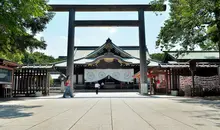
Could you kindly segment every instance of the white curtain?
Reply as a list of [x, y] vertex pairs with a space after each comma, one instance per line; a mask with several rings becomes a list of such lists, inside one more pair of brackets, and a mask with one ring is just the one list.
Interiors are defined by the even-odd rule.
[[83, 75], [78, 75], [78, 84], [83, 84]]
[[108, 76], [110, 76], [115, 79], [122, 82], [133, 82], [133, 77], [132, 77], [134, 74], [134, 70], [132, 69], [85, 69], [84, 73], [85, 77], [85, 82], [95, 82], [103, 79], [107, 77]]
[[73, 75], [73, 82], [75, 85], [76, 81], [76, 75]]

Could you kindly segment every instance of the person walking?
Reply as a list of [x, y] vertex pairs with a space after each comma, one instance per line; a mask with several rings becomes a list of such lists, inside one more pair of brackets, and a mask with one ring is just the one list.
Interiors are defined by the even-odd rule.
[[97, 81], [97, 83], [95, 83], [96, 94], [98, 94], [98, 91], [100, 87], [100, 85]]
[[64, 97], [65, 99], [68, 94], [71, 98], [73, 98], [73, 94], [70, 87], [72, 87], [70, 85], [70, 81], [69, 74], [66, 79], [67, 79], [65, 83], [65, 91], [63, 95], [63, 99]]

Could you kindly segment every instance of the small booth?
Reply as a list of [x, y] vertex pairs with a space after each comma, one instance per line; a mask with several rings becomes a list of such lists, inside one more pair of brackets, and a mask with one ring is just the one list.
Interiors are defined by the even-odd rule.
[[[167, 80], [166, 71], [162, 70], [161, 70], [158, 68], [152, 68], [154, 69], [149, 69], [147, 73], [146, 74], [147, 78], [148, 76], [148, 88], [150, 93], [153, 94], [166, 94], [167, 88]], [[137, 73], [132, 77], [138, 79], [140, 83], [140, 73], [139, 71], [138, 73]], [[140, 86], [140, 85], [139, 83], [139, 88]]]
[[0, 98], [3, 98], [12, 97], [13, 81], [14, 67], [15, 69], [18, 65], [19, 64], [3, 59], [0, 58]]

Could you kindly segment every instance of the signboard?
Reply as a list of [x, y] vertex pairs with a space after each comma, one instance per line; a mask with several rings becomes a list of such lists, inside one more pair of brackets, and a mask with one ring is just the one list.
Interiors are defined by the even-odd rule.
[[12, 70], [4, 69], [0, 68], [0, 83], [3, 82], [12, 82]]

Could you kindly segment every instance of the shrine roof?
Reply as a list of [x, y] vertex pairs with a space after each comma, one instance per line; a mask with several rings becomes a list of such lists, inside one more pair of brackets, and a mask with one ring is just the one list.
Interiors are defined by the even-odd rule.
[[[106, 46], [107, 46], [109, 41], [107, 39], [106, 43], [105, 43], [101, 46], [75, 46], [74, 59], [76, 60], [81, 59], [86, 57], [89, 58], [95, 58], [101, 55], [98, 55], [98, 53], [101, 53]], [[110, 41], [112, 43], [108, 45], [110, 45], [113, 49], [114, 48], [117, 52], [122, 54], [122, 58], [128, 58], [132, 57], [136, 58], [140, 58], [140, 55], [139, 46], [118, 46]], [[149, 53], [147, 49], [146, 52], [147, 61], [148, 60], [152, 59], [151, 58]], [[61, 58], [65, 60], [66, 60], [66, 56], [61, 56], [58, 58]]]
[[[140, 62], [140, 57], [139, 46], [118, 46], [114, 44], [111, 40], [112, 39], [107, 39], [105, 43], [101, 46], [77, 46], [75, 47], [74, 56], [74, 64], [85, 64], [93, 62], [98, 58], [103, 56], [107, 53], [113, 53], [113, 55], [117, 58], [115, 59], [120, 59], [125, 62], [133, 64], [139, 64]], [[152, 60], [149, 53], [147, 49], [146, 50], [146, 54], [147, 62], [151, 61], [149, 65], [154, 66], [158, 66], [158, 63], [150, 60]], [[55, 67], [66, 67], [67, 63], [66, 62], [66, 57], [64, 56], [58, 58], [64, 58], [64, 60], [63, 61], [55, 64]]]
[[128, 53], [126, 52], [122, 49], [114, 44], [111, 40], [111, 39], [108, 38], [104, 44], [92, 52], [85, 57], [90, 58], [94, 58], [100, 56], [99, 52], [100, 53], [102, 53], [104, 51], [110, 51], [108, 52], [112, 51], [113, 48], [115, 50], [113, 51], [120, 53], [122, 58], [133, 57]]
[[17, 67], [21, 65], [17, 63], [6, 59], [0, 58], [0, 65], [12, 67]]
[[26, 69], [53, 69], [53, 65], [51, 64], [45, 65], [47, 64], [43, 65], [39, 64], [34, 64], [32, 65], [23, 65], [19, 68]]
[[[186, 63], [161, 63], [160, 66], [162, 68], [189, 68], [190, 67], [188, 62], [184, 62]], [[216, 63], [212, 63], [202, 62], [198, 62], [196, 65], [197, 68], [217, 68], [218, 66], [218, 64]]]
[[[83, 59], [76, 60], [75, 59], [74, 64], [79, 65], [86, 64], [94, 61], [96, 59], [87, 59], [83, 58]], [[140, 64], [140, 60], [136, 58], [123, 58], [123, 62], [124, 61], [128, 63], [135, 64]], [[159, 66], [159, 63], [156, 61], [150, 60], [148, 66], [150, 67]], [[53, 66], [57, 67], [66, 67], [67, 66], [67, 62], [65, 61], [58, 63]]]
[[166, 54], [164, 58], [164, 60], [165, 62], [169, 60], [178, 61], [188, 61], [193, 59], [196, 60], [201, 61], [201, 60], [205, 61], [218, 60], [219, 58], [219, 52], [217, 51], [188, 51], [184, 52], [172, 51], [165, 51], [165, 55]]
[[[79, 60], [74, 60], [74, 64], [86, 64], [87, 62], [91, 62], [95, 60], [96, 59], [77, 59]], [[54, 65], [56, 66], [54, 67], [66, 67], [67, 66], [67, 62], [65, 61], [62, 62]]]

